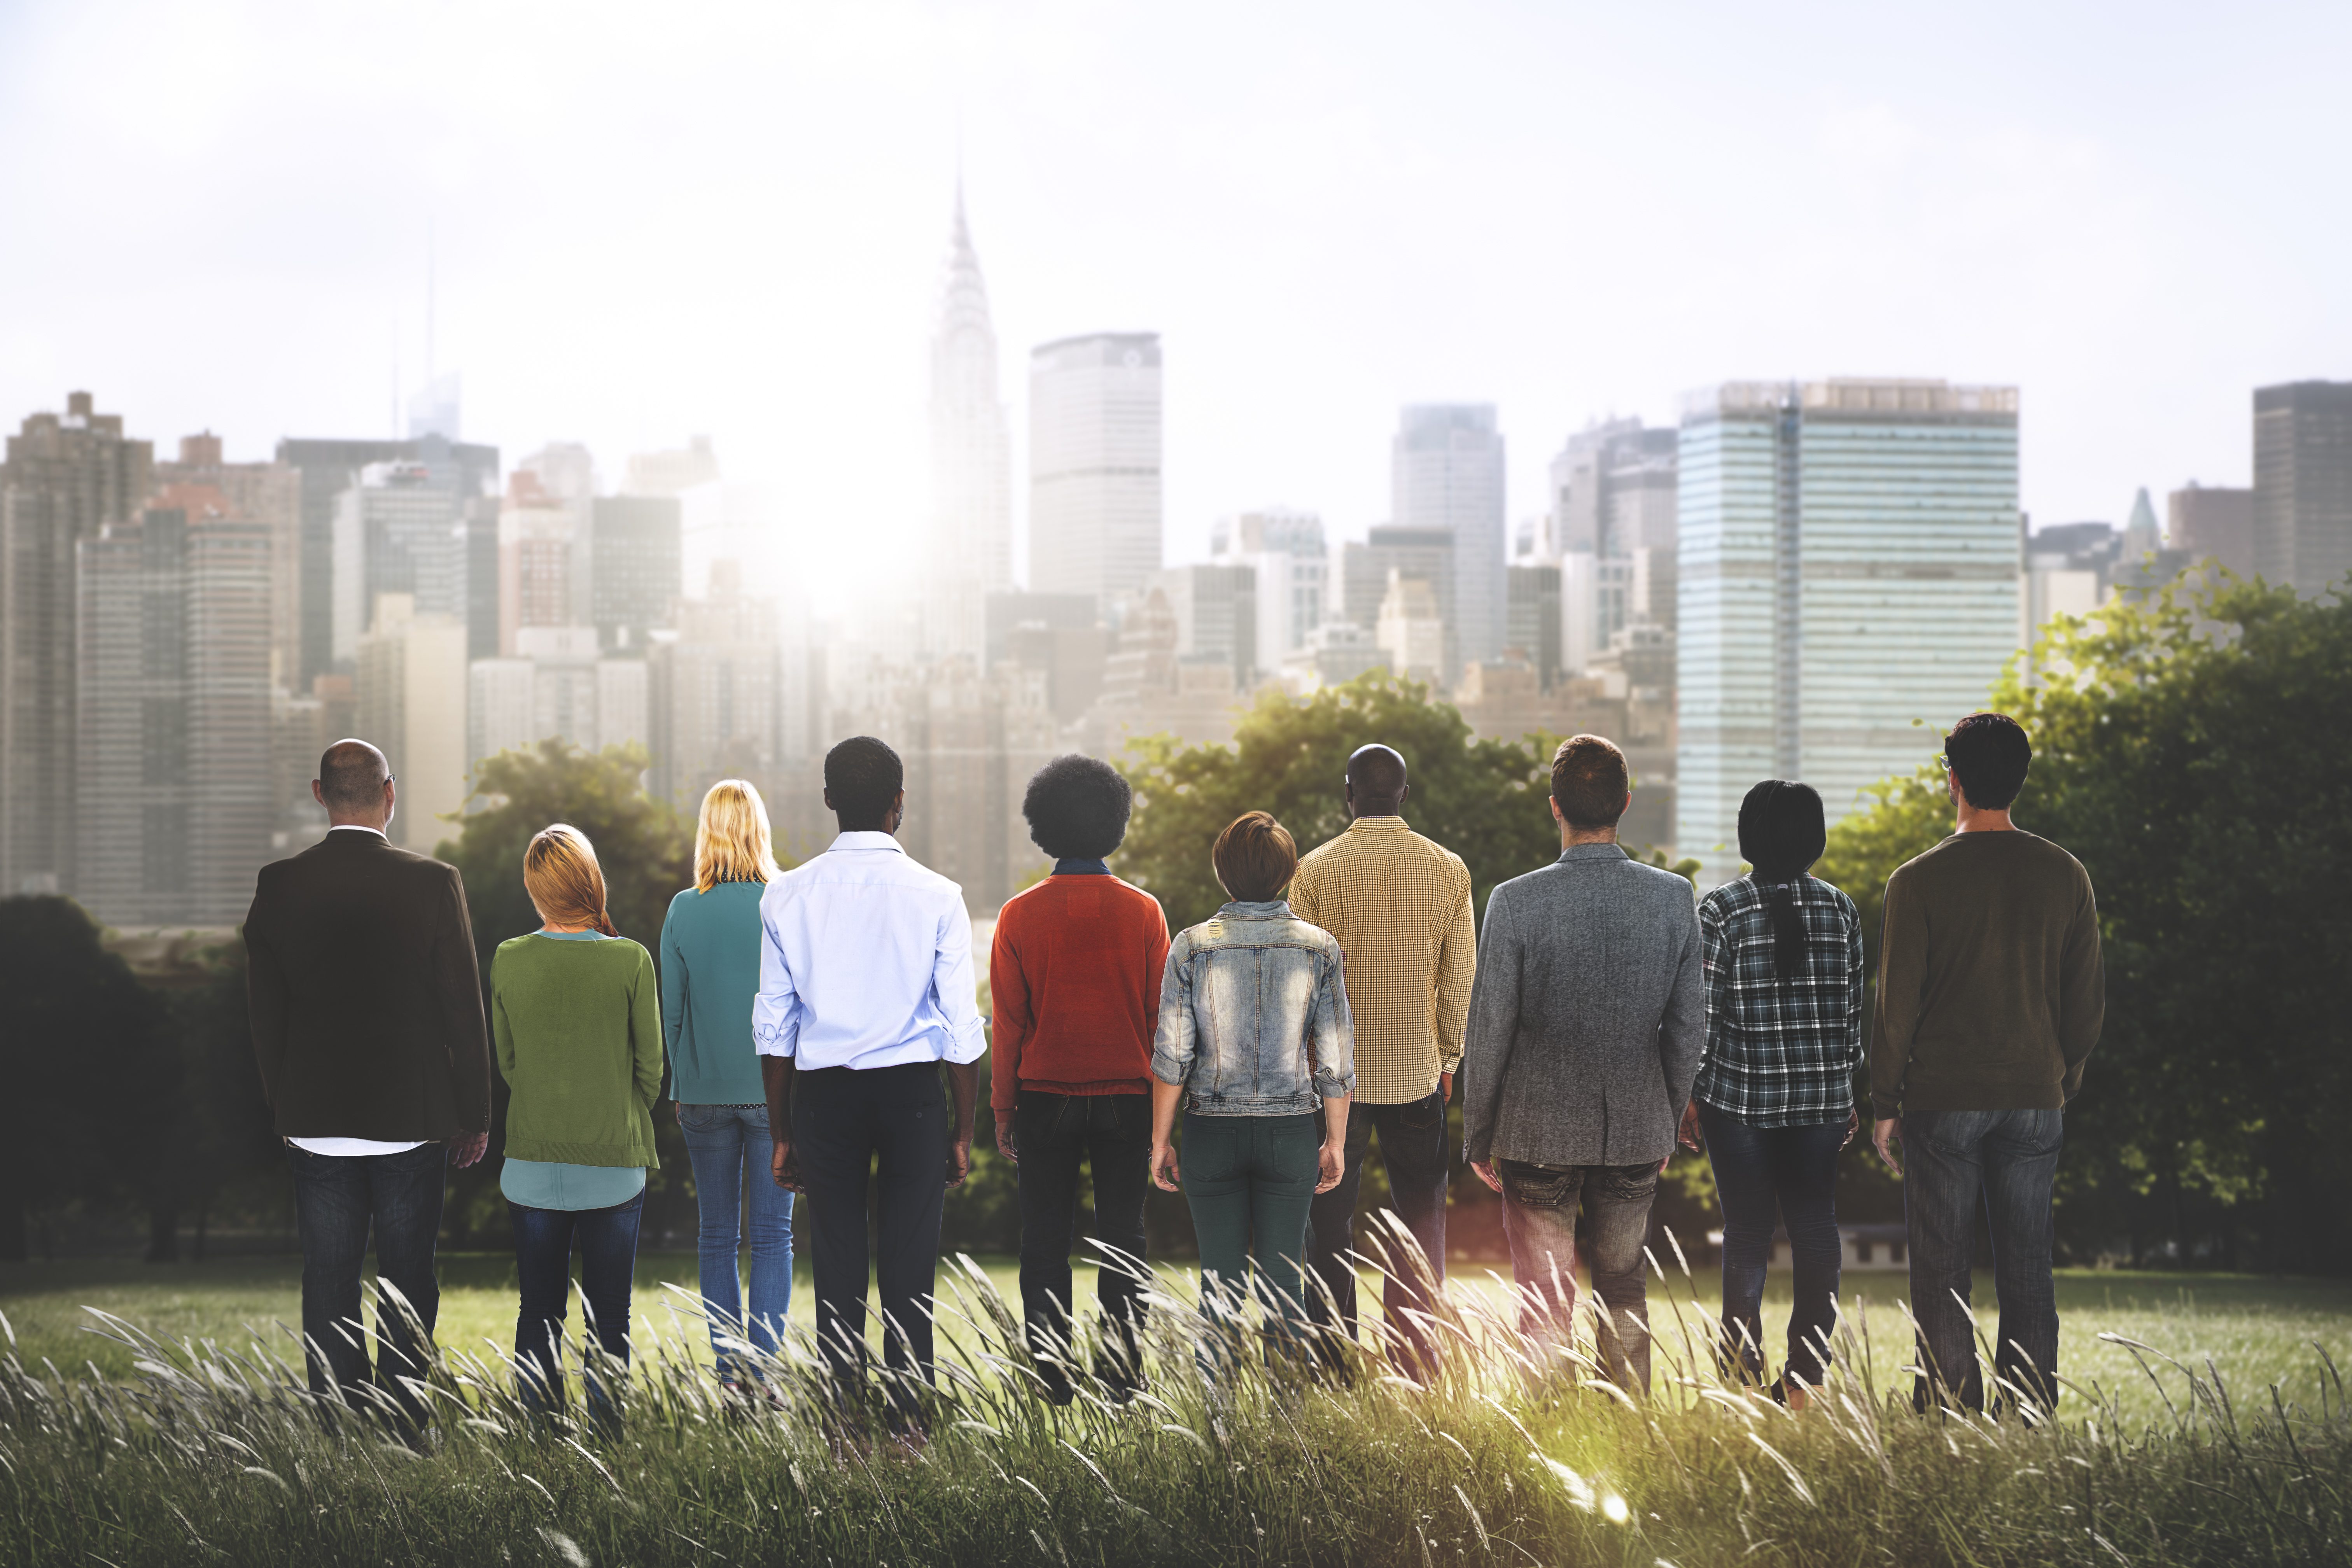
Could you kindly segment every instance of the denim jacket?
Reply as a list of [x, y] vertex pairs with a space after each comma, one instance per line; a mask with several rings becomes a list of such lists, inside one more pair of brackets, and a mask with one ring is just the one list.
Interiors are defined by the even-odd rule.
[[1342, 952], [1332, 935], [1297, 918], [1285, 900], [1228, 903], [1212, 920], [1177, 933], [1167, 957], [1152, 1061], [1153, 1076], [1161, 1082], [1188, 1088], [1187, 1110], [1211, 1116], [1266, 1117], [1314, 1112], [1323, 1099], [1353, 1093], [1352, 1024], [1345, 991]]

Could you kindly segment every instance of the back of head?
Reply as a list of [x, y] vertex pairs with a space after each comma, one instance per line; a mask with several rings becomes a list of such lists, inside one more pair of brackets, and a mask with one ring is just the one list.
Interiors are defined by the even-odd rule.
[[721, 882], [769, 882], [778, 874], [772, 855], [771, 823], [761, 797], [754, 786], [740, 779], [724, 779], [712, 785], [700, 804], [693, 858], [697, 889], [707, 893]]
[[2009, 809], [2021, 790], [2032, 760], [2032, 747], [2026, 732], [2015, 720], [1999, 712], [1980, 711], [1963, 718], [1945, 739], [1945, 761], [1969, 805], [1977, 810], [1994, 811]]
[[1767, 902], [1774, 930], [1776, 966], [1784, 977], [1802, 972], [1807, 963], [1807, 940], [1803, 919], [1790, 887], [1821, 857], [1826, 844], [1825, 812], [1819, 794], [1809, 785], [1793, 781], [1766, 780], [1753, 786], [1743, 800], [1738, 820], [1740, 852], [1753, 868], [1755, 879], [1766, 885]]
[[388, 763], [381, 750], [363, 741], [350, 737], [331, 744], [321, 755], [317, 779], [321, 800], [332, 817], [369, 814], [382, 807], [384, 786], [391, 776]]
[[1028, 783], [1022, 808], [1034, 843], [1055, 859], [1105, 860], [1123, 841], [1131, 807], [1131, 789], [1127, 780], [1106, 762], [1074, 753], [1051, 760]]
[[1278, 899], [1290, 882], [1297, 866], [1297, 851], [1292, 836], [1268, 812], [1251, 811], [1236, 818], [1219, 836], [1213, 849], [1213, 869], [1231, 900], [1242, 902], [1265, 902]]
[[1612, 742], [1598, 735], [1580, 733], [1565, 740], [1557, 750], [1551, 766], [1551, 798], [1558, 804], [1562, 819], [1573, 829], [1593, 833], [1614, 826], [1626, 807], [1630, 787], [1630, 769], [1622, 751]]
[[527, 847], [523, 859], [523, 877], [529, 895], [544, 920], [551, 924], [592, 928], [610, 937], [619, 935], [606, 910], [606, 888], [595, 853], [586, 836], [569, 825], [554, 824], [538, 833]]
[[856, 736], [841, 742], [827, 752], [824, 765], [824, 785], [831, 806], [845, 831], [880, 830], [904, 783], [904, 767], [897, 752], [883, 741], [870, 736]]
[[1402, 803], [1407, 786], [1407, 766], [1400, 752], [1384, 744], [1371, 743], [1359, 749], [1349, 759], [1347, 776], [1353, 800], [1359, 813], [1394, 813]]

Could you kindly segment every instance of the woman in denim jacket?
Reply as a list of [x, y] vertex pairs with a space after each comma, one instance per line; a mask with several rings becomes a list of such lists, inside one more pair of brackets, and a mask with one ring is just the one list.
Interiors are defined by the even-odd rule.
[[[1283, 1306], [1284, 1329], [1296, 1339], [1304, 1321], [1300, 1290], [1306, 1226], [1311, 1199], [1340, 1180], [1350, 1098], [1355, 1085], [1351, 1023], [1338, 940], [1294, 916], [1282, 896], [1298, 862], [1294, 840], [1269, 813], [1247, 812], [1221, 833], [1212, 855], [1215, 874], [1230, 899], [1213, 919], [1178, 933], [1167, 957], [1153, 1055], [1152, 1177], [1161, 1190], [1184, 1192], [1194, 1221], [1209, 1310], [1229, 1310], [1252, 1258]], [[1183, 1173], [1171, 1137], [1180, 1100], [1185, 1104]]]

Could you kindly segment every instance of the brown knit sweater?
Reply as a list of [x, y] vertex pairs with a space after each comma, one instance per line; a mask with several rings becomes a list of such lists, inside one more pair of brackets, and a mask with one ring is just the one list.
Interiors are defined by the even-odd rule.
[[2058, 1108], [2079, 1089], [2086, 1059], [2100, 1036], [2104, 1006], [2104, 982], [2095, 899], [2084, 868], [2063, 848], [2027, 832], [2012, 830], [1956, 833], [1892, 874], [1885, 893], [1870, 1079], [1874, 1112], [1882, 1120], [1914, 1111]]

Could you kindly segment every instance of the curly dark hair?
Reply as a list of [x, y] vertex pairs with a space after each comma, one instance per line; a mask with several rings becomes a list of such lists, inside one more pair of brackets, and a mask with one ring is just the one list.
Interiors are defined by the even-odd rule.
[[1022, 808], [1037, 847], [1057, 859], [1103, 859], [1117, 849], [1123, 840], [1131, 807], [1131, 789], [1127, 780], [1108, 763], [1091, 757], [1073, 754], [1052, 759], [1031, 778]]
[[894, 750], [876, 737], [856, 736], [839, 742], [827, 754], [824, 763], [824, 782], [832, 807], [845, 831], [878, 828], [883, 825], [904, 782], [903, 763]]

